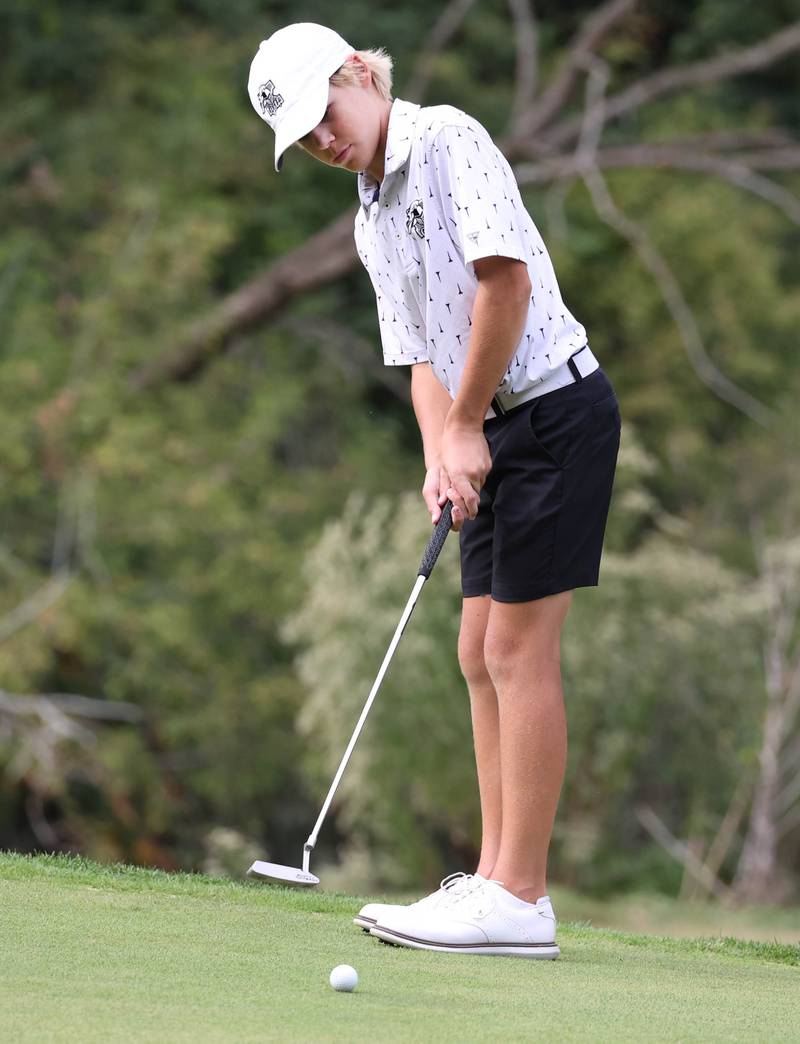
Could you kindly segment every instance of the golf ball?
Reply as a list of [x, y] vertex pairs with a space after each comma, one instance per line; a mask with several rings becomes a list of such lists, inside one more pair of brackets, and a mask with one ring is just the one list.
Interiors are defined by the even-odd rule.
[[358, 984], [358, 975], [355, 969], [351, 966], [344, 964], [334, 967], [330, 974], [329, 980], [331, 987], [335, 990], [345, 992], [350, 992], [354, 990]]

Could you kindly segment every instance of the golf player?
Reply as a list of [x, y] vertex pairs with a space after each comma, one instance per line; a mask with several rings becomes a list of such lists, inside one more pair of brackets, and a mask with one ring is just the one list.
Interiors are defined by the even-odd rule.
[[410, 366], [412, 399], [425, 455], [424, 501], [435, 524], [448, 498], [452, 503], [453, 528], [459, 530], [463, 601], [458, 657], [469, 692], [482, 817], [481, 857], [473, 872], [457, 872], [444, 880], [438, 891], [409, 906], [368, 904], [354, 922], [396, 945], [453, 952], [549, 958], [558, 957], [555, 911], [547, 894], [546, 863], [566, 761], [566, 723], [560, 671], [560, 635], [575, 588], [596, 586], [620, 439], [620, 411], [614, 388], [589, 347], [585, 330], [563, 302], [547, 250], [523, 203], [513, 172], [481, 123], [450, 104], [424, 107], [391, 96], [392, 59], [382, 50], [357, 51], [330, 28], [304, 22], [283, 28], [261, 43], [250, 69], [248, 92], [255, 110], [275, 132], [275, 170], [292, 144], [322, 163], [356, 175], [358, 202], [354, 231], [358, 253], [375, 289], [384, 362]]

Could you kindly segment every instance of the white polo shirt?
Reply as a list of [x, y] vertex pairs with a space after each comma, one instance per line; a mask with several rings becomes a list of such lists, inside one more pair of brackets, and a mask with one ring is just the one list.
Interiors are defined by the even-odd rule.
[[358, 189], [361, 202], [354, 225], [357, 250], [376, 291], [384, 360], [387, 365], [427, 362], [454, 399], [467, 356], [473, 306], [478, 284], [473, 261], [488, 256], [502, 256], [526, 262], [532, 290], [525, 327], [498, 392], [522, 392], [543, 382], [588, 340], [585, 332], [563, 303], [548, 252], [521, 198], [512, 169], [481, 124], [462, 111], [447, 105], [424, 107], [398, 99], [392, 104], [387, 137], [384, 178], [380, 185], [367, 171], [358, 175]]

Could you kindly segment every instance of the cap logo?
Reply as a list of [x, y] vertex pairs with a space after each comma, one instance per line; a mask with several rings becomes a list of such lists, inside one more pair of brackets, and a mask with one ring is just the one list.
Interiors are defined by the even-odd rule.
[[270, 117], [273, 117], [277, 111], [284, 103], [284, 99], [282, 95], [276, 93], [274, 82], [269, 80], [258, 87], [257, 98], [262, 115], [268, 113]]

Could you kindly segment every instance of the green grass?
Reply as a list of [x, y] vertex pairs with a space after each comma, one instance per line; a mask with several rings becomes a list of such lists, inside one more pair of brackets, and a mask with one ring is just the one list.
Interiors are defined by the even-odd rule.
[[[365, 898], [113, 866], [100, 866], [81, 859], [0, 854], [0, 1041], [357, 1041], [378, 1038], [391, 1041], [519, 1041], [540, 1038], [552, 1041], [796, 1041], [800, 1022], [800, 951], [796, 946], [721, 938], [688, 940], [628, 934], [570, 922], [558, 926], [562, 957], [553, 962], [428, 953], [385, 946], [353, 926], [350, 919]], [[362, 981], [354, 994], [336, 994], [326, 983], [331, 967], [348, 962], [358, 969]]]

